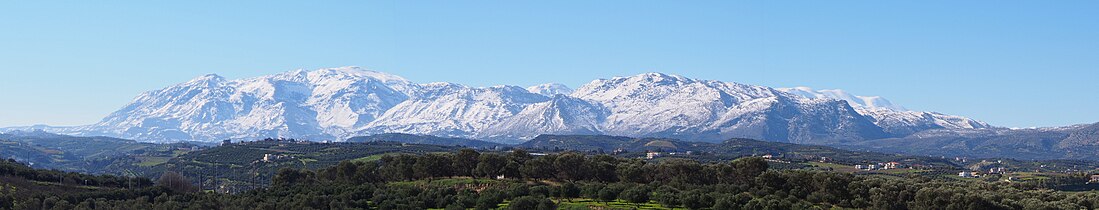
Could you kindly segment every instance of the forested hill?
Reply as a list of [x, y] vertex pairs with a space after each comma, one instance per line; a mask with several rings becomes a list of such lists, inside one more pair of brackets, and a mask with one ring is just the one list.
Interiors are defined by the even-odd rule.
[[646, 156], [645, 152], [657, 152], [661, 156], [668, 156], [699, 160], [725, 161], [748, 156], [759, 156], [770, 155], [787, 160], [816, 161], [824, 159], [835, 162], [849, 164], [864, 164], [868, 163], [898, 161], [928, 165], [955, 166], [944, 158], [935, 158], [922, 156], [899, 155], [874, 152], [855, 151], [839, 149], [826, 146], [805, 145], [755, 140], [749, 139], [731, 139], [718, 143], [694, 142], [663, 138], [635, 138], [616, 136], [592, 135], [541, 135], [516, 147], [522, 148], [534, 151], [555, 152], [566, 151], [579, 151], [593, 153], [612, 153], [621, 156]]
[[[764, 158], [744, 158], [726, 162], [708, 163], [682, 159], [654, 162], [631, 158], [617, 158], [607, 155], [587, 155], [575, 152], [535, 155], [522, 151], [502, 153], [482, 153], [467, 148], [459, 151], [413, 155], [400, 154], [381, 157], [379, 161], [343, 161], [334, 166], [315, 170], [284, 168], [269, 179], [273, 186], [232, 194], [221, 193], [186, 185], [186, 179], [169, 173], [157, 181], [158, 187], [130, 190], [114, 188], [27, 195], [0, 190], [0, 209], [358, 209], [507, 209], [511, 210], [588, 209], [951, 209], [1092, 209], [1099, 207], [1099, 194], [1092, 192], [1069, 193], [1050, 190], [1042, 186], [1023, 183], [970, 181], [938, 179], [917, 175], [906, 178], [855, 175], [848, 173], [807, 170], [774, 170]], [[1078, 183], [1087, 180], [1082, 176], [1064, 176], [1048, 179], [1053, 182]]]
[[198, 188], [208, 190], [220, 190], [226, 192], [239, 192], [269, 185], [269, 181], [278, 169], [283, 168], [309, 169], [314, 170], [332, 166], [342, 161], [353, 161], [357, 162], [378, 160], [385, 154], [423, 154], [456, 151], [465, 147], [402, 143], [389, 141], [356, 143], [347, 142], [325, 143], [301, 141], [290, 139], [266, 139], [257, 141], [237, 142], [183, 154], [159, 164], [148, 166], [136, 166], [124, 168], [145, 177], [157, 177], [167, 171], [175, 171], [190, 179]]
[[944, 130], [932, 130], [920, 132], [901, 138], [889, 138], [839, 145], [845, 148], [863, 149], [893, 153], [942, 156], [965, 156], [983, 158], [1008, 158], [1034, 160], [1070, 159], [1099, 161], [1099, 123], [1094, 124], [1070, 126], [1054, 128], [1002, 129], [989, 129], [960, 131]]
[[441, 137], [426, 135], [405, 134], [399, 133], [386, 133], [367, 136], [353, 137], [346, 140], [349, 142], [370, 142], [387, 141], [404, 143], [437, 145], [448, 146], [462, 146], [476, 148], [487, 148], [502, 147], [507, 145], [485, 141], [461, 138], [455, 138]]
[[108, 137], [80, 137], [54, 134], [38, 131], [30, 132], [14, 132], [0, 135], [0, 158], [11, 159], [30, 165], [36, 168], [46, 168], [97, 174], [111, 172], [104, 170], [120, 163], [144, 163], [148, 164], [162, 162], [174, 156], [198, 148], [197, 144], [186, 143], [156, 144]]
[[[0, 209], [49, 209], [41, 207], [41, 198], [50, 196], [78, 194], [93, 195], [103, 198], [108, 198], [107, 194], [132, 194], [139, 191], [126, 191], [126, 189], [140, 189], [154, 186], [150, 179], [138, 177], [123, 177], [107, 175], [92, 175], [73, 172], [66, 172], [55, 170], [35, 169], [11, 159], [0, 160]], [[54, 199], [49, 203], [54, 204], [62, 201]]]

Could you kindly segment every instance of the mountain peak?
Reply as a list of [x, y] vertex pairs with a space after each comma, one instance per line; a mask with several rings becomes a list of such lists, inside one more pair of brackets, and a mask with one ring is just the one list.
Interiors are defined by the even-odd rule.
[[226, 82], [226, 78], [216, 74], [210, 73], [211, 74], [206, 74], [192, 79], [184, 84], [192, 85], [205, 86], [211, 86]]
[[209, 73], [195, 78], [190, 81], [197, 81], [216, 80], [225, 80], [225, 78], [219, 75], [213, 73]]
[[898, 105], [894, 105], [891, 101], [879, 96], [862, 96], [851, 94], [841, 89], [830, 89], [816, 90], [812, 88], [801, 86], [797, 87], [789, 88], [775, 88], [778, 90], [811, 99], [834, 99], [847, 101], [851, 106], [856, 107], [882, 108], [897, 111], [908, 111], [908, 109]]
[[572, 89], [562, 84], [558, 83], [548, 83], [527, 87], [526, 89], [530, 92], [547, 96], [553, 96], [558, 94], [565, 95], [571, 94], [573, 91]]
[[623, 77], [629, 80], [641, 80], [654, 82], [675, 81], [693, 81], [692, 79], [678, 75], [661, 73], [659, 72], [650, 72], [628, 77]]
[[402, 77], [396, 75], [378, 71], [371, 70], [364, 68], [356, 66], [345, 66], [347, 67], [328, 68], [315, 70], [310, 72], [313, 73], [323, 75], [338, 75], [354, 77], [368, 77], [380, 80], [384, 82], [408, 82], [408, 80]]

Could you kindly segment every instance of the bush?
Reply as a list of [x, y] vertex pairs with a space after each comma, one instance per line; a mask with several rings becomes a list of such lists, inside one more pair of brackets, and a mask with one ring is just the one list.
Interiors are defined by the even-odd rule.
[[495, 190], [484, 190], [481, 194], [477, 201], [475, 209], [494, 209], [498, 207], [500, 203], [502, 203], [505, 197], [503, 193]]
[[574, 184], [570, 182], [568, 182], [558, 187], [558, 194], [557, 196], [568, 199], [576, 198], [580, 196], [581, 194], [581, 189]]
[[553, 201], [547, 198], [539, 196], [523, 196], [512, 200], [508, 206], [508, 209], [513, 210], [551, 210], [556, 209], [556, 205]]
[[657, 202], [665, 206], [669, 207], [673, 207], [678, 206], [681, 204], [678, 197], [679, 191], [671, 187], [667, 186], [662, 186], [656, 190], [654, 197]]
[[548, 186], [535, 186], [529, 188], [529, 194], [532, 196], [536, 196], [549, 197], [553, 196], [551, 190]]
[[623, 191], [618, 197], [631, 203], [641, 204], [646, 203], [650, 200], [650, 191], [642, 187], [634, 187], [636, 188], [631, 188]]
[[605, 202], [609, 202], [613, 201], [617, 198], [619, 193], [617, 190], [610, 188], [604, 188], [598, 192], [598, 200]]
[[158, 181], [158, 185], [166, 187], [171, 190], [177, 192], [189, 192], [195, 190], [189, 179], [177, 173], [169, 171], [162, 174]]
[[448, 210], [465, 210], [466, 208], [461, 205], [457, 203], [454, 203], [447, 205], [445, 209]]
[[680, 193], [680, 199], [683, 205], [689, 209], [699, 209], [708, 208], [713, 206], [713, 198], [709, 195], [701, 190], [696, 190]]

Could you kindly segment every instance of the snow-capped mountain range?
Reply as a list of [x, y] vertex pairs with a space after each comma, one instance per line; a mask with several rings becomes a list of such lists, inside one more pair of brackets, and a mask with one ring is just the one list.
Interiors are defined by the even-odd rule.
[[74, 135], [99, 135], [157, 142], [187, 140], [211, 141], [273, 137], [287, 137], [312, 140], [341, 140], [355, 136], [385, 133], [404, 133], [480, 139], [510, 143], [525, 141], [541, 134], [598, 134], [640, 137], [665, 137], [704, 141], [718, 141], [736, 137], [798, 143], [827, 144], [905, 136], [922, 130], [988, 128], [988, 124], [963, 117], [927, 112], [910, 111], [879, 97], [856, 96], [839, 90], [815, 90], [808, 88], [775, 88], [654, 73], [595, 80], [574, 90], [559, 84], [545, 84], [526, 88], [515, 86], [472, 87], [450, 83], [415, 83], [395, 75], [352, 67], [300, 70], [253, 78], [230, 80], [213, 74], [201, 76], [186, 82], [143, 93], [126, 106], [92, 125], [69, 127], [38, 126], [5, 128], [0, 131], [40, 129], [56, 133]]
[[891, 102], [879, 96], [857, 96], [838, 89], [830, 90], [816, 90], [806, 87], [797, 87], [793, 88], [778, 88], [782, 91], [813, 99], [835, 99], [847, 101], [859, 113], [865, 116], [887, 132], [897, 136], [903, 136], [930, 129], [973, 129], [992, 128], [989, 124], [964, 117], [943, 114], [935, 112], [912, 111]]

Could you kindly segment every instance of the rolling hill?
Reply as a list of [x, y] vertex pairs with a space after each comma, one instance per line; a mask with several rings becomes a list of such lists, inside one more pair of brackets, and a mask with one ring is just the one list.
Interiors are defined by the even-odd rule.
[[1094, 124], [1051, 128], [1005, 129], [959, 130], [930, 130], [919, 132], [905, 137], [874, 140], [850, 143], [839, 147], [850, 149], [871, 150], [893, 153], [955, 157], [977, 157], [981, 158], [1000, 157], [1023, 159], [1049, 160], [1054, 159], [1072, 159], [1099, 160], [1099, 123]]
[[487, 148], [502, 147], [507, 145], [497, 143], [470, 139], [441, 137], [425, 135], [404, 134], [394, 133], [388, 133], [384, 134], [380, 134], [367, 136], [353, 137], [348, 139], [347, 142], [377, 142], [384, 141], [417, 144], [423, 144], [447, 146], [462, 146], [476, 148]]

